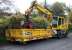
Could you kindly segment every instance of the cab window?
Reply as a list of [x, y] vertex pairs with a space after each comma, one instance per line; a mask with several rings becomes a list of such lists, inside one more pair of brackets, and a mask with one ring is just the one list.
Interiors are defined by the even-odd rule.
[[64, 19], [63, 18], [59, 18], [58, 23], [58, 25], [60, 25], [64, 23]]

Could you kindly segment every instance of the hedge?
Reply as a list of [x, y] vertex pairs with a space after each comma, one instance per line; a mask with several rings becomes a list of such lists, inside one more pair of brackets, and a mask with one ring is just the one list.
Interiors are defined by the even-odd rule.
[[72, 32], [72, 24], [69, 24], [69, 31]]

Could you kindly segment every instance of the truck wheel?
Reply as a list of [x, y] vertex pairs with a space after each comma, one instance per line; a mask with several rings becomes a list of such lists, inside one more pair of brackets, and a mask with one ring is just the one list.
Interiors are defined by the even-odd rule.
[[57, 36], [58, 40], [59, 39], [67, 37], [68, 33], [63, 31], [64, 30], [60, 30], [56, 33], [58, 33]]
[[68, 30], [64, 35], [65, 38], [68, 37]]

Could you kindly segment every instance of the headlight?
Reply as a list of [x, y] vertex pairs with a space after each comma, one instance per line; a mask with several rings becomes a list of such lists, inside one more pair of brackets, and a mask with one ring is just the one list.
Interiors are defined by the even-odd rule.
[[57, 31], [55, 30], [52, 31], [56, 34], [57, 34]]

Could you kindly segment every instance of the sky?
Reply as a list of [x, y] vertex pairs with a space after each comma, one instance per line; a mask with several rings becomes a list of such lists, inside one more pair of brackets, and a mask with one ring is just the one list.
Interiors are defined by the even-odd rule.
[[[27, 10], [31, 4], [32, 1], [35, 1], [33, 0], [14, 0], [14, 2], [15, 6], [19, 9], [21, 13], [24, 13], [26, 9]], [[67, 6], [72, 5], [72, 0], [47, 0], [47, 4], [51, 5], [52, 4], [56, 2], [62, 2], [66, 4]], [[37, 0], [38, 3], [42, 3], [46, 0]]]

